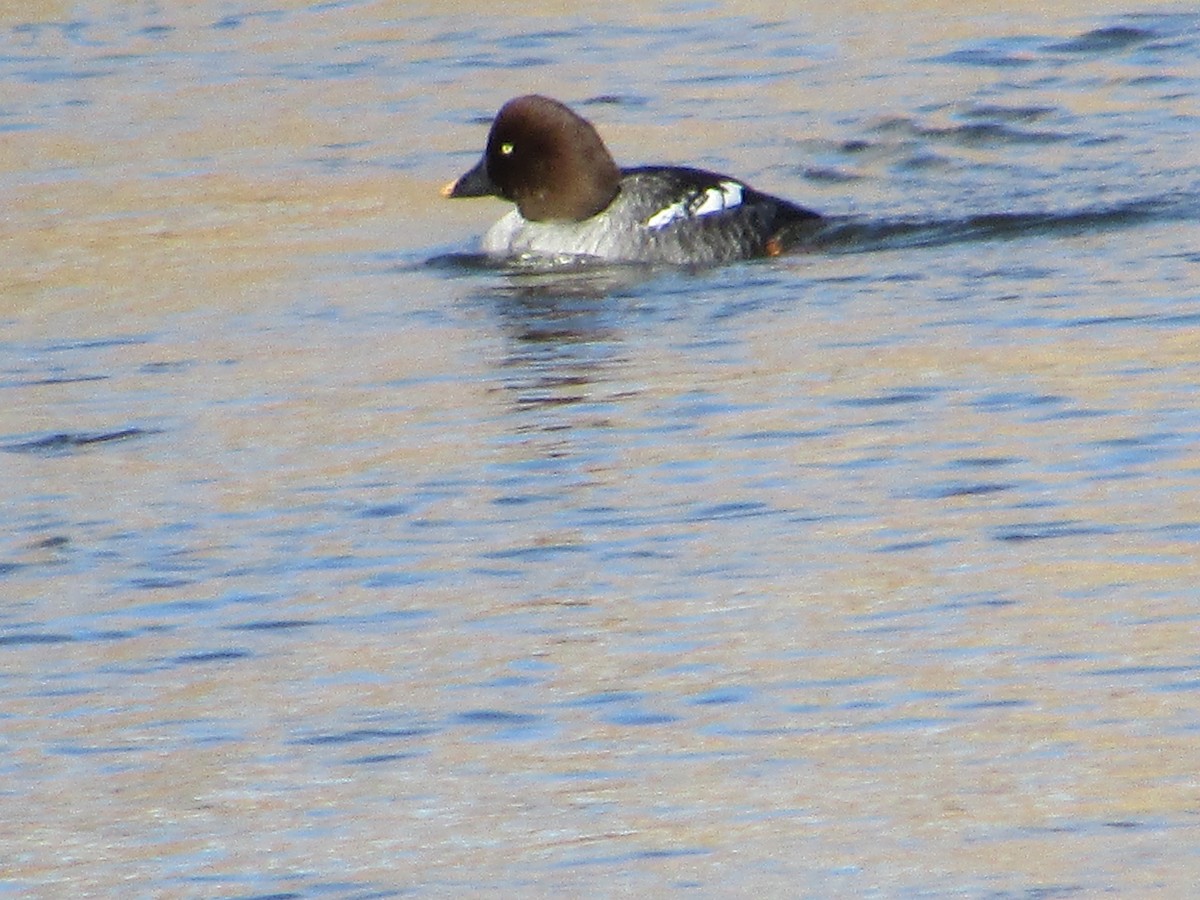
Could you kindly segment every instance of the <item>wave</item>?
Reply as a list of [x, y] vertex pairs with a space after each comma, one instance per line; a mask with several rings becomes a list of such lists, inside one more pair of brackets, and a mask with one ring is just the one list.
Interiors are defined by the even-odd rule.
[[1114, 205], [1087, 207], [1073, 210], [983, 213], [948, 219], [907, 218], [887, 220], [871, 220], [854, 217], [831, 218], [799, 238], [799, 247], [809, 252], [852, 253], [939, 246], [962, 242], [1022, 239], [1031, 236], [1067, 236], [1126, 228], [1159, 221], [1200, 220], [1200, 195], [1179, 194], [1166, 197], [1141, 198]]

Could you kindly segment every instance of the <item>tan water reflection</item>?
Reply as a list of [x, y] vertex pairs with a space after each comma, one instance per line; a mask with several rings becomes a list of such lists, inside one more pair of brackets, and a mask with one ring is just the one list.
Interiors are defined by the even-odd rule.
[[[152, 12], [124, 5], [0, 4], [10, 52], [57, 60], [60, 76], [7, 85], [4, 106], [33, 124], [0, 140], [0, 314], [7, 381], [0, 419], [4, 439], [137, 425], [159, 433], [106, 450], [58, 456], [4, 452], [0, 505], [14, 524], [0, 557], [5, 789], [0, 794], [0, 866], [15, 890], [52, 895], [226, 896], [284, 891], [552, 894], [865, 895], [960, 894], [1178, 896], [1197, 880], [1196, 526], [1200, 505], [1194, 450], [1158, 453], [1123, 480], [1081, 476], [1081, 451], [1161, 433], [1193, 404], [1200, 333], [1193, 325], [1136, 332], [1001, 326], [936, 297], [938, 271], [924, 288], [878, 277], [906, 267], [901, 251], [791, 259], [753, 276], [808, 284], [793, 306], [743, 316], [727, 349], [701, 350], [705, 309], [754, 290], [699, 276], [678, 313], [646, 319], [655, 298], [611, 299], [618, 318], [594, 367], [523, 369], [520, 330], [478, 297], [498, 276], [421, 268], [428, 255], [467, 247], [501, 206], [442, 204], [436, 189], [479, 150], [486, 124], [467, 120], [530, 88], [580, 99], [611, 93], [653, 97], [654, 110], [745, 108], [747, 119], [593, 108], [619, 158], [719, 164], [803, 201], [873, 203], [872, 184], [804, 182], [790, 161], [816, 121], [829, 142], [849, 109], [904, 116], [998, 80], [994, 69], [912, 68], [907, 62], [989, 34], [1078, 34], [1121, 4], [830, 4], [803, 14], [815, 48], [794, 64], [844, 68], [837, 90], [795, 82], [695, 84], [661, 79], [696, 62], [695, 48], [660, 46], [609, 71], [594, 59], [549, 61], [524, 68], [456, 68], [456, 59], [497, 52], [471, 28], [511, 16], [544, 33], [588, 20], [662, 29], [690, 19], [791, 23], [792, 3], [630, 10], [528, 3], [446, 11], [441, 4], [330, 6], [284, 3], [225, 28], [221, 4]], [[1029, 318], [1141, 314], [1154, 293], [1194, 277], [1195, 223], [1058, 240], [1060, 278], [1028, 279]], [[1000, 413], [980, 402], [989, 387], [1063, 398], [1077, 418]], [[569, 374], [580, 403], [529, 416], [515, 380]], [[927, 259], [1001, 268], [1030, 246], [1010, 243]], [[1004, 460], [995, 494], [953, 493], [990, 477], [962, 471], [962, 460]], [[1179, 265], [1100, 291], [1140, 254]], [[860, 402], [928, 388], [920, 414]], [[541, 465], [549, 500], [518, 504], [535, 488], [512, 473]], [[851, 305], [822, 305], [829, 283], [859, 278]], [[86, 19], [86, 39], [16, 26]], [[699, 391], [729, 406], [695, 419], [682, 412]], [[771, 64], [750, 51], [733, 53], [749, 78]], [[721, 509], [757, 501], [769, 515], [722, 518]], [[524, 563], [539, 548], [563, 548], [557, 564]], [[407, 515], [347, 513], [395, 501]], [[320, 64], [350, 66], [344, 78], [311, 77]], [[792, 443], [739, 437], [813, 431]]]

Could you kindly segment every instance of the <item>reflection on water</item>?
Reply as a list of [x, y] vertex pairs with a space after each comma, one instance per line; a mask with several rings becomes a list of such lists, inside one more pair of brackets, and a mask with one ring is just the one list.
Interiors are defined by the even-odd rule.
[[[0, 110], [0, 188], [4, 201], [0, 352], [0, 618], [2, 887], [32, 895], [315, 896], [627, 894], [989, 896], [1184, 895], [1196, 881], [1198, 544], [1197, 393], [1197, 16], [915, 5], [865, 16], [849, 8], [515, 9], [504, 15], [288, 2], [271, 9], [35, 5], [1, 11], [0, 74], [22, 91]], [[829, 215], [824, 231], [790, 257], [695, 272], [632, 266], [504, 267], [479, 257], [474, 242], [503, 206], [439, 204], [436, 188], [477, 156], [479, 132], [505, 98], [534, 89], [585, 107], [622, 163], [680, 162], [728, 171]]]

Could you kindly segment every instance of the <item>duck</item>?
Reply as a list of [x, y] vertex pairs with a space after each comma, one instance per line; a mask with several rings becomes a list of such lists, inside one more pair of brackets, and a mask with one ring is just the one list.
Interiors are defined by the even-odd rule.
[[824, 221], [819, 213], [753, 188], [740, 179], [698, 168], [666, 165], [619, 168], [593, 124], [556, 99], [530, 93], [507, 101], [493, 119], [483, 155], [473, 167], [441, 189], [445, 198], [499, 197], [516, 205], [484, 233], [481, 250], [489, 257], [508, 260], [597, 261], [701, 266], [779, 255], [798, 245]]

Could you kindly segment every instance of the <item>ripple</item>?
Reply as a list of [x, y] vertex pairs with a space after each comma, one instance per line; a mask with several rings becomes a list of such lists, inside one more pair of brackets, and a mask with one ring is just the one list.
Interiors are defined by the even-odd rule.
[[21, 633], [0, 634], [0, 646], [42, 645], [74, 642], [78, 640], [76, 636], [68, 634], [41, 632], [23, 632]]
[[173, 657], [170, 661], [177, 665], [204, 664], [238, 661], [252, 657], [254, 654], [249, 650], [229, 648], [231, 649], [219, 649], [207, 651], [199, 651], [183, 654]]
[[428, 736], [435, 733], [434, 729], [425, 727], [402, 727], [398, 728], [355, 728], [340, 732], [307, 735], [290, 741], [293, 745], [311, 746], [338, 745], [380, 741], [409, 740]]
[[922, 390], [898, 391], [872, 397], [852, 398], [839, 400], [838, 404], [842, 406], [860, 408], [891, 407], [926, 402], [934, 397], [937, 391]]
[[915, 492], [914, 496], [922, 497], [928, 499], [948, 499], [965, 497], [982, 496], [1014, 490], [1018, 485], [1012, 483], [994, 482], [976, 482], [974, 483], [955, 483], [932, 486]]
[[248, 622], [234, 625], [225, 626], [228, 630], [245, 631], [290, 631], [319, 625], [324, 623], [312, 620], [286, 619], [273, 619]]
[[1143, 29], [1126, 26], [1110, 26], [1089, 31], [1067, 41], [1047, 45], [1047, 50], [1075, 53], [1105, 53], [1123, 50], [1146, 43], [1158, 37], [1155, 32]]
[[136, 427], [129, 427], [108, 431], [86, 432], [60, 432], [39, 437], [0, 445], [0, 450], [16, 453], [24, 453], [49, 456], [64, 455], [105, 445], [126, 442], [161, 433], [159, 429], [151, 429]]
[[1019, 543], [1066, 538], [1105, 535], [1116, 533], [1116, 529], [1110, 526], [1100, 526], [1072, 520], [1063, 520], [1054, 522], [1015, 524], [994, 529], [991, 534], [995, 540], [1008, 543]]

